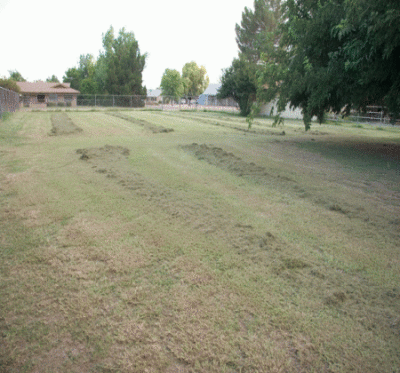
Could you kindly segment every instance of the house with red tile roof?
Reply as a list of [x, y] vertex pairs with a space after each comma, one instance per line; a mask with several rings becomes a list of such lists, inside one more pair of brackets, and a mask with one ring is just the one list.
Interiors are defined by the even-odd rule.
[[52, 83], [39, 81], [37, 82], [16, 82], [20, 89], [20, 107], [35, 107], [44, 108], [48, 106], [62, 106], [73, 107], [77, 105], [77, 96], [80, 92], [70, 87], [70, 83]]

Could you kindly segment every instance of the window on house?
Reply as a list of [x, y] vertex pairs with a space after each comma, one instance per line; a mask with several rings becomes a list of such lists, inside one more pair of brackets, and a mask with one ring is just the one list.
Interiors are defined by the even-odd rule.
[[64, 101], [67, 102], [71, 102], [73, 98], [73, 96], [71, 95], [65, 95], [64, 97]]
[[49, 94], [49, 101], [56, 101], [58, 100], [57, 95], [58, 94]]
[[41, 94], [37, 95], [37, 101], [40, 103], [44, 103], [45, 101], [45, 96], [44, 94]]

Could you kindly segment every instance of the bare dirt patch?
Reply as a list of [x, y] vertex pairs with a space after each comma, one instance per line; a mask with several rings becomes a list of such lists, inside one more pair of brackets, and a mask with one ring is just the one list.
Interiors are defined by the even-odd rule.
[[147, 121], [122, 114], [123, 113], [107, 113], [105, 114], [123, 119], [127, 121], [141, 126], [148, 130], [149, 130], [153, 133], [165, 133], [172, 132], [175, 130], [174, 129], [161, 126], [157, 126]]
[[66, 113], [62, 112], [58, 113], [55, 113], [51, 115], [52, 128], [49, 134], [51, 136], [56, 136], [72, 134], [81, 132], [83, 131], [80, 127], [76, 126]]

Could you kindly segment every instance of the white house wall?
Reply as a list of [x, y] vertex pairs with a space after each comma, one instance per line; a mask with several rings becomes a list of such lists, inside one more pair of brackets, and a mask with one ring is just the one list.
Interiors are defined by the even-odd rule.
[[[283, 112], [281, 112], [281, 117], [288, 119], [303, 119], [303, 117], [302, 112], [300, 108], [291, 109], [289, 104], [288, 104]], [[274, 109], [273, 111], [273, 115], [277, 115], [277, 99], [274, 100], [268, 103], [261, 106], [261, 110], [260, 113], [261, 115], [270, 116], [272, 108]]]

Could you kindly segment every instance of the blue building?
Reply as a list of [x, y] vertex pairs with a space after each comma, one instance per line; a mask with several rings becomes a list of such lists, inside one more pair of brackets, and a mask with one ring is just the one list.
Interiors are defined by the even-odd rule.
[[218, 90], [221, 86], [221, 84], [210, 84], [204, 92], [204, 93], [200, 95], [197, 101], [198, 105], [213, 105], [216, 100], [216, 96], [218, 92]]

